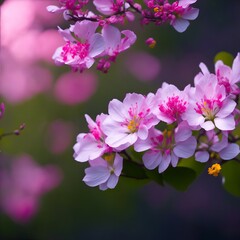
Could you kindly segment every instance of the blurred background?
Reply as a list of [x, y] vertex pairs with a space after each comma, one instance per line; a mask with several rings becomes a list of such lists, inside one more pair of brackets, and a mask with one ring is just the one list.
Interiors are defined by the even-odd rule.
[[[138, 36], [136, 44], [130, 49], [120, 55], [107, 74], [95, 71], [94, 67], [81, 74], [72, 72], [70, 68], [55, 66], [51, 57], [57, 47], [62, 45], [63, 41], [57, 31], [55, 26], [68, 27], [62, 20], [61, 14], [51, 14], [46, 11], [47, 5], [57, 5], [58, 1], [51, 0], [4, 0], [1, 5], [0, 100], [5, 103], [5, 115], [0, 121], [0, 128], [7, 132], [17, 129], [24, 122], [26, 127], [19, 136], [6, 137], [0, 143], [0, 239], [38, 240], [113, 239], [214, 239], [240, 239], [240, 200], [223, 190], [220, 177], [216, 178], [209, 176], [205, 173], [184, 192], [179, 192], [168, 186], [162, 187], [153, 182], [139, 181], [121, 178], [115, 189], [102, 192], [97, 188], [87, 187], [82, 181], [87, 164], [81, 164], [73, 160], [73, 147], [77, 134], [87, 131], [87, 125], [83, 115], [87, 112], [94, 120], [97, 113], [107, 113], [108, 102], [114, 98], [122, 100], [127, 92], [143, 93], [156, 92], [163, 82], [172, 83], [182, 89], [188, 84], [192, 84], [194, 77], [199, 71], [198, 64], [203, 61], [212, 72], [214, 68], [213, 58], [219, 51], [227, 51], [235, 56], [239, 52], [240, 34], [240, 0], [199, 0], [194, 6], [200, 9], [200, 14], [196, 21], [192, 21], [187, 31], [181, 34], [169, 26], [158, 27], [151, 25], [142, 28], [137, 22], [129, 26]], [[151, 36], [157, 41], [156, 47], [152, 50], [145, 45], [145, 40]]]

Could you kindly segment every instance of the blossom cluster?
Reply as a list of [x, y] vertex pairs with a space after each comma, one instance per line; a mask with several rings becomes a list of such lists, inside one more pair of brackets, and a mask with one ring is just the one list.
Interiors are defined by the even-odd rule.
[[[97, 69], [105, 73], [109, 70], [111, 63], [115, 61], [118, 54], [126, 50], [135, 43], [137, 37], [133, 31], [127, 29], [121, 31], [114, 25], [118, 24], [122, 24], [126, 21], [134, 21], [136, 14], [140, 15], [142, 25], [146, 25], [152, 22], [158, 25], [168, 23], [174, 27], [178, 32], [184, 32], [189, 25], [189, 20], [193, 20], [197, 18], [199, 10], [190, 6], [198, 0], [181, 0], [170, 3], [166, 0], [144, 0], [145, 7], [138, 3], [132, 0], [94, 0], [93, 3], [97, 13], [92, 12], [88, 8], [89, 0], [59, 0], [60, 7], [51, 5], [46, 8], [50, 12], [62, 12], [65, 20], [75, 22], [69, 28], [64, 30], [59, 27], [59, 31], [65, 41], [65, 45], [58, 47], [53, 56], [54, 61], [58, 65], [64, 64], [69, 65], [75, 70], [82, 71], [91, 67], [94, 63], [97, 58], [98, 60]], [[156, 44], [155, 40], [146, 42], [151, 48]]]
[[[150, 93], [146, 96], [135, 93], [128, 93], [122, 102], [116, 99], [111, 100], [108, 107], [108, 114], [99, 114], [94, 121], [85, 114], [89, 129], [89, 133], [80, 133], [77, 137], [77, 142], [74, 146], [74, 157], [77, 162], [88, 162], [90, 166], [85, 171], [86, 176], [82, 179], [90, 187], [98, 186], [102, 190], [115, 188], [123, 169], [124, 161], [134, 161], [128, 154], [130, 148], [142, 153], [141, 166], [151, 170], [157, 168], [160, 174], [170, 167], [176, 167], [181, 159], [181, 161], [194, 155], [196, 161], [203, 163], [211, 161], [220, 164], [224, 160], [230, 160], [236, 158], [240, 151], [236, 138], [233, 133], [239, 122], [239, 110], [237, 106], [240, 91], [238, 85], [240, 81], [240, 52], [233, 61], [232, 68], [217, 60], [215, 67], [215, 73], [211, 73], [203, 63], [200, 64], [201, 72], [194, 77], [194, 86], [187, 85], [184, 90], [180, 90], [174, 85], [163, 83], [156, 93]], [[221, 167], [213, 167], [209, 173], [218, 176], [217, 168], [220, 172]]]

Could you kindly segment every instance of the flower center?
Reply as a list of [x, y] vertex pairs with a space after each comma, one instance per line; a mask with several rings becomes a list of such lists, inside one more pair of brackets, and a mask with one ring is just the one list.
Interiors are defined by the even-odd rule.
[[131, 133], [133, 133], [137, 131], [139, 127], [140, 123], [140, 119], [135, 116], [134, 116], [132, 120], [129, 121], [127, 127]]
[[214, 120], [214, 118], [217, 113], [221, 107], [222, 105], [222, 101], [220, 100], [222, 96], [220, 94], [217, 99], [208, 99], [206, 98], [202, 99], [200, 103], [196, 103], [197, 107], [195, 109], [196, 112], [203, 115], [206, 119], [210, 120]]
[[75, 43], [71, 43], [69, 40], [63, 47], [62, 49], [61, 56], [65, 62], [66, 61], [69, 59], [70, 56], [73, 60], [76, 56], [79, 57], [81, 59], [83, 59], [88, 56], [89, 52], [89, 48], [90, 44], [86, 42], [87, 43], [80, 43], [82, 42]]
[[163, 102], [164, 103], [159, 105], [159, 110], [167, 116], [173, 120], [175, 120], [182, 114], [186, 111], [187, 106], [187, 102], [184, 100], [179, 98], [179, 96], [171, 96], [173, 97], [168, 97], [168, 100]]

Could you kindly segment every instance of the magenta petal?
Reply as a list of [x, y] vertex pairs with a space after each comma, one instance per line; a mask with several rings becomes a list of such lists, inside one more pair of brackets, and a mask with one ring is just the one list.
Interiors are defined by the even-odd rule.
[[209, 153], [206, 151], [198, 151], [197, 153], [196, 151], [195, 157], [196, 161], [204, 163], [208, 161], [209, 159]]
[[221, 151], [219, 153], [220, 157], [225, 160], [230, 160], [237, 156], [239, 153], [240, 152], [238, 144], [231, 143], [233, 144], [230, 144], [225, 148]]

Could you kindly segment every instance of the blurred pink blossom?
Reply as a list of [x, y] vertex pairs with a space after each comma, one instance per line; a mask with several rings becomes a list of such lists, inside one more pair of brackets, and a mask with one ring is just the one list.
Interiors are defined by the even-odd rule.
[[92, 73], [88, 71], [89, 72], [83, 72], [82, 74], [71, 72], [61, 75], [59, 79], [57, 80], [54, 91], [55, 96], [57, 100], [63, 103], [68, 105], [72, 105], [80, 103], [86, 101], [95, 93], [97, 86], [97, 77]]
[[23, 223], [28, 221], [37, 213], [39, 206], [39, 201], [42, 195], [51, 190], [59, 185], [62, 178], [62, 173], [57, 167], [52, 165], [48, 165], [43, 167], [38, 165], [29, 155], [24, 155], [20, 157], [13, 160], [8, 168], [2, 168], [0, 174], [0, 206], [3, 212], [4, 212], [11, 218], [17, 222], [21, 222]]
[[53, 59], [52, 61], [52, 56], [55, 50], [59, 45], [63, 45], [64, 44], [64, 40], [63, 39], [59, 34], [57, 30], [47, 30], [40, 33], [37, 40], [39, 46], [41, 46], [41, 47], [36, 49], [36, 53], [37, 57], [41, 60], [43, 60], [52, 64], [54, 64]]
[[128, 57], [125, 63], [127, 70], [139, 80], [142, 81], [151, 81], [157, 78], [159, 74], [161, 69], [161, 65], [158, 59], [155, 57], [146, 52], [135, 52], [128, 56]]
[[55, 154], [59, 154], [65, 151], [70, 145], [73, 138], [73, 126], [70, 122], [66, 122], [62, 120], [59, 119], [54, 121], [49, 125], [48, 132], [48, 137], [49, 141], [48, 143], [48, 147], [51, 152]]
[[33, 11], [34, 9], [34, 1], [28, 0], [23, 1], [15, 0], [8, 1], [4, 1], [3, 5], [1, 7], [1, 43], [4, 47], [12, 43], [11, 42], [16, 40], [17, 37], [21, 36], [21, 33], [29, 27], [30, 27], [33, 22], [35, 12]]
[[0, 57], [1, 70], [0, 75], [0, 94], [8, 101], [14, 103], [20, 102], [28, 99], [41, 92], [46, 91], [50, 88], [52, 79], [51, 73], [46, 69], [35, 64], [25, 64], [25, 62], [20, 62], [15, 60], [12, 56], [6, 49], [2, 49]]

